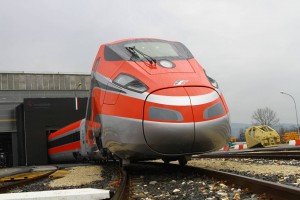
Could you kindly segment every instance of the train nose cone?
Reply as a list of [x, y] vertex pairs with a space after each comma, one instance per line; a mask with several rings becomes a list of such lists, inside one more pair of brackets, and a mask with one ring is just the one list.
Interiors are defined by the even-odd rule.
[[154, 150], [160, 153], [165, 154], [180, 154], [187, 153], [191, 152], [193, 146], [194, 138], [194, 127], [192, 109], [190, 103], [190, 99], [187, 94], [187, 93], [183, 87], [177, 88], [171, 88], [158, 91], [149, 95], [147, 99], [145, 104], [144, 117], [144, 132], [146, 141], [149, 146]]
[[[145, 138], [146, 142], [151, 149], [162, 154], [187, 154], [197, 152], [203, 152], [213, 150], [219, 148], [224, 145], [229, 131], [228, 127], [229, 125], [225, 108], [219, 95], [215, 90], [209, 88], [199, 87], [180, 87], [176, 88], [170, 88], [157, 91], [149, 95], [145, 102], [144, 113], [144, 121], [143, 125]], [[220, 121], [220, 117], [225, 119]], [[220, 126], [225, 127], [223, 130]]]

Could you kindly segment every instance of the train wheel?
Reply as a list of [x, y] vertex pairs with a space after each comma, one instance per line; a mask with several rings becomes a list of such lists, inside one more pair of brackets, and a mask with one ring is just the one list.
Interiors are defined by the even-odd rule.
[[183, 157], [178, 160], [178, 161], [180, 165], [181, 166], [185, 166], [187, 163], [188, 162], [186, 158], [184, 157]]
[[168, 159], [161, 159], [163, 160], [165, 165], [169, 165], [170, 164], [170, 160]]
[[131, 161], [126, 159], [120, 159], [119, 162], [119, 166], [123, 168], [124, 167], [126, 167], [130, 165]]

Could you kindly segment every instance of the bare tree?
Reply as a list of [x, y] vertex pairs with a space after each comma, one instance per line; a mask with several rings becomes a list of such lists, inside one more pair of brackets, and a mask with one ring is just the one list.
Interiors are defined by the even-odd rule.
[[276, 112], [271, 109], [267, 107], [263, 108], [260, 108], [255, 111], [252, 115], [252, 120], [253, 118], [254, 122], [251, 122], [255, 125], [265, 125], [273, 127], [279, 124], [279, 118], [277, 116]]

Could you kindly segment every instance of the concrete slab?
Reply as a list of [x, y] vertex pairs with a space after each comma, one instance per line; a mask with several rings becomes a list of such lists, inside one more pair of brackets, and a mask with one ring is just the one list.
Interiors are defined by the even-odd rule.
[[55, 166], [35, 166], [30, 169], [34, 172], [43, 171], [53, 171], [57, 170], [57, 167]]
[[110, 198], [110, 194], [109, 190], [98, 189], [88, 188], [84, 188], [80, 189], [75, 189], [57, 190], [53, 190], [36, 192], [32, 192], [14, 193], [0, 194], [0, 199], [3, 200], [35, 200], [39, 199], [48, 200], [78, 200], [87, 199], [91, 200], [108, 199]]
[[17, 167], [15, 168], [1, 168], [0, 171], [0, 178], [1, 178], [17, 174], [30, 172], [31, 171], [31, 167]]
[[5, 168], [0, 168], [0, 178], [10, 176], [17, 174], [30, 172], [32, 171], [36, 172], [41, 171], [52, 171], [57, 170], [57, 167], [55, 166], [19, 166], [21, 167]]

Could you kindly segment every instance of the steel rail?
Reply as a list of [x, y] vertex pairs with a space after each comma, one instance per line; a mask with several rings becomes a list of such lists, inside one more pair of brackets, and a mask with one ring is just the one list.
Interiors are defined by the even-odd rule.
[[[286, 185], [272, 182], [246, 176], [234, 174], [234, 173], [225, 172], [203, 168], [192, 166], [185, 166], [184, 168], [193, 170], [198, 171], [202, 174], [214, 179], [226, 182], [226, 183], [233, 184], [244, 189], [248, 189], [248, 191], [257, 194], [262, 195], [273, 200], [296, 200], [300, 199], [300, 188]], [[127, 174], [131, 171], [122, 170], [123, 175], [122, 182], [118, 190], [112, 199], [129, 199], [129, 178]], [[136, 163], [142, 165], [152, 165], [160, 167], [165, 167], [165, 163], [153, 163], [155, 162], [146, 163]], [[176, 164], [170, 164], [168, 165], [176, 166]]]
[[288, 152], [282, 153], [277, 153], [279, 152], [273, 153], [266, 152], [264, 153], [232, 153], [208, 154], [204, 154], [193, 157], [196, 158], [260, 158], [279, 159], [295, 159], [299, 160], [300, 158], [300, 152], [294, 153], [286, 153]]
[[[261, 196], [262, 195], [273, 200], [296, 200], [300, 199], [300, 188], [282, 184], [272, 182], [246, 176], [234, 174], [234, 173], [225, 172], [214, 170], [208, 169], [192, 166], [185, 166], [184, 168], [193, 170], [198, 171], [202, 174], [213, 179], [223, 181], [230, 184], [234, 184], [234, 185], [242, 188], [243, 189], [248, 189], [248, 191], [257, 194]], [[164, 163], [156, 163], [150, 162], [152, 163], [137, 163], [143, 165], [154, 165], [162, 167], [166, 167]], [[176, 164], [168, 164], [176, 167]], [[120, 198], [123, 199], [128, 199], [127, 195], [126, 198]]]
[[201, 168], [195, 167], [197, 168], [209, 177], [225, 181], [232, 183], [236, 185], [241, 185], [250, 189], [254, 192], [257, 193], [264, 193], [270, 196], [272, 200], [287, 200], [300, 199], [300, 188], [290, 186], [271, 182], [259, 179], [244, 176], [231, 173]]
[[121, 170], [121, 182], [119, 187], [115, 194], [113, 195], [112, 200], [124, 200], [130, 198], [128, 197], [129, 195], [129, 183], [128, 185], [129, 180], [127, 171], [125, 167], [124, 166]]
[[278, 147], [273, 147], [265, 148], [261, 148], [247, 149], [249, 151], [264, 151], [268, 150], [275, 151], [291, 151], [300, 150], [300, 146], [282, 146]]
[[225, 151], [219, 151], [210, 153], [206, 153], [198, 155], [192, 156], [195, 158], [260, 158], [281, 159], [295, 159], [299, 160], [300, 158], [300, 149], [298, 148], [278, 148], [274, 149], [272, 148], [269, 148], [265, 149], [249, 149], [245, 150]]

